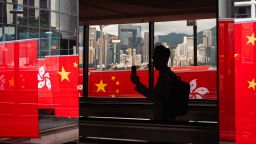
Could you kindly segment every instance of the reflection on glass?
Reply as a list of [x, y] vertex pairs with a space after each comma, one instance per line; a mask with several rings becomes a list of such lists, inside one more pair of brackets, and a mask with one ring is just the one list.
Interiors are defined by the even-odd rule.
[[71, 0], [73, 1], [67, 0], [60, 0], [60, 11], [67, 13], [72, 13], [73, 14], [77, 13], [77, 8], [78, 10], [77, 5], [77, 0]]
[[17, 30], [18, 34], [18, 39], [27, 39], [28, 37], [28, 30], [27, 29], [29, 28], [20, 26], [18, 28], [18, 32]]
[[51, 12], [51, 29], [54, 30], [59, 30], [59, 23], [60, 25], [59, 20], [59, 13], [53, 12]]
[[13, 5], [11, 4], [6, 4], [6, 8], [4, 5], [4, 22], [6, 22], [8, 24], [13, 24], [14, 20], [13, 13], [10, 12], [13, 11]]
[[47, 9], [49, 9], [49, 0], [39, 0], [40, 4], [40, 8]]
[[39, 1], [41, 0], [29, 0], [29, 6], [36, 8], [39, 8]]
[[64, 14], [60, 14], [60, 29], [63, 31], [76, 31], [77, 23], [77, 17], [75, 16], [68, 15]]
[[49, 17], [50, 19], [49, 15], [49, 11], [45, 10], [40, 10], [40, 27], [43, 28], [49, 28]]
[[29, 28], [29, 37], [30, 39], [35, 38], [39, 38], [39, 28]]
[[29, 26], [34, 27], [39, 27], [39, 9], [31, 8], [29, 8], [29, 17], [28, 15], [29, 22]]
[[49, 1], [51, 2], [51, 10], [58, 11], [59, 11], [59, 4], [60, 6], [59, 0], [53, 0]]

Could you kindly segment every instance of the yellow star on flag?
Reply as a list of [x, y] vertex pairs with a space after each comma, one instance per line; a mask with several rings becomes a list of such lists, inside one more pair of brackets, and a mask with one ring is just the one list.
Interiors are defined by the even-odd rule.
[[254, 36], [254, 32], [251, 36], [247, 36], [248, 40], [247, 44], [251, 43], [254, 47], [254, 42], [256, 39]]
[[95, 92], [99, 92], [101, 89], [101, 91], [105, 92], [105, 88], [107, 85], [108, 84], [104, 84], [102, 80], [101, 80], [99, 84], [95, 84], [97, 87], [97, 91]]
[[63, 66], [62, 67], [62, 71], [57, 73], [60, 74], [61, 78], [61, 82], [62, 81], [66, 79], [68, 81], [70, 81], [68, 76], [70, 73], [71, 72], [66, 72]]
[[76, 60], [73, 64], [74, 67], [77, 68], [78, 64], [77, 65]]
[[116, 78], [115, 76], [112, 76], [111, 79], [112, 80], [114, 81]]
[[14, 78], [12, 76], [12, 79], [8, 80], [9, 84], [9, 87], [14, 87]]
[[115, 84], [118, 85], [121, 83], [118, 81], [117, 80]]
[[248, 88], [253, 88], [254, 91], [255, 89], [256, 84], [254, 80], [254, 78], [252, 81], [248, 81], [249, 85]]

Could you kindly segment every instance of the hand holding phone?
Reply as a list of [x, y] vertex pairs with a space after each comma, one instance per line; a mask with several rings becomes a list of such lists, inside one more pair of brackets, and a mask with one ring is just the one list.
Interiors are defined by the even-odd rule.
[[136, 66], [133, 66], [131, 67], [132, 71], [132, 75], [137, 75], [136, 70]]

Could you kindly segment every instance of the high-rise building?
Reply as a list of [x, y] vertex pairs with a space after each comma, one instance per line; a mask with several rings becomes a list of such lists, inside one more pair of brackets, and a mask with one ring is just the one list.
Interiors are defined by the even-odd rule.
[[97, 46], [96, 39], [96, 28], [91, 27], [89, 30], [89, 64], [94, 64], [96, 62], [96, 58], [99, 58], [95, 55], [97, 55], [96, 50]]
[[203, 33], [203, 44], [207, 47], [213, 46], [212, 45], [212, 31], [208, 29], [206, 30], [204, 30]]
[[144, 43], [143, 41], [144, 46], [142, 56], [142, 61], [145, 62], [149, 62], [149, 56], [148, 58], [149, 52], [149, 32], [145, 32], [144, 35]]
[[118, 28], [118, 35], [120, 40], [122, 41], [120, 43], [121, 49], [127, 50], [125, 49], [129, 48], [136, 49], [137, 52], [140, 51], [139, 48], [138, 48], [141, 42], [141, 28], [140, 26], [136, 26], [129, 24], [125, 24], [123, 25], [119, 25]]

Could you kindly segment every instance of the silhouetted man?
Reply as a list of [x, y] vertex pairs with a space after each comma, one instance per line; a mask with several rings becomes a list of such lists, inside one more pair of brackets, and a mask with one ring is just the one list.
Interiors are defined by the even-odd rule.
[[169, 112], [172, 104], [170, 103], [172, 94], [171, 95], [172, 91], [170, 89], [171, 85], [173, 85], [175, 81], [176, 77], [175, 73], [169, 69], [168, 65], [168, 61], [171, 53], [170, 50], [162, 45], [160, 45], [155, 47], [154, 51], [153, 62], [154, 67], [159, 71], [159, 76], [153, 93], [153, 97], [150, 97], [150, 90], [139, 81], [139, 77], [137, 75], [133, 73], [131, 74], [131, 78], [132, 82], [136, 85], [135, 90], [142, 94], [153, 101], [154, 103], [154, 120], [175, 120], [175, 116], [170, 114]]

